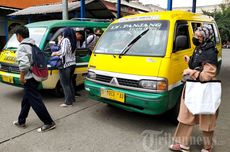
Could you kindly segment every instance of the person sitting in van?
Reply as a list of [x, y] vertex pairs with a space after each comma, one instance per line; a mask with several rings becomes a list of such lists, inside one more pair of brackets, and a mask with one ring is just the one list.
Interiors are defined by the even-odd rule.
[[60, 34], [57, 39], [57, 44], [55, 41], [51, 41], [56, 43], [52, 44], [51, 42], [50, 46], [51, 52], [56, 52], [60, 50], [60, 46], [62, 38], [63, 38], [61, 34]]
[[76, 44], [78, 49], [82, 47], [81, 46], [83, 42], [82, 43], [83, 39], [83, 35], [81, 31], [76, 31]]
[[89, 28], [85, 30], [87, 31], [86, 32], [88, 36], [84, 42], [83, 43], [82, 48], [89, 48], [91, 52], [93, 50], [95, 46], [98, 39], [97, 35], [95, 33], [94, 35], [93, 29]]
[[95, 34], [98, 38], [99, 39], [103, 33], [104, 32], [101, 28], [97, 28], [96, 30], [95, 28]]

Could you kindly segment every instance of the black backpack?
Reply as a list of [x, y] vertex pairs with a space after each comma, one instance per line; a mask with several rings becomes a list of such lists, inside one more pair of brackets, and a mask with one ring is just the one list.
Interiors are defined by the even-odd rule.
[[31, 46], [32, 54], [32, 58], [33, 62], [31, 66], [31, 69], [33, 77], [35, 80], [40, 82], [48, 79], [48, 69], [45, 55], [43, 51], [41, 51], [39, 47], [33, 44], [29, 43], [20, 43], [23, 44]]

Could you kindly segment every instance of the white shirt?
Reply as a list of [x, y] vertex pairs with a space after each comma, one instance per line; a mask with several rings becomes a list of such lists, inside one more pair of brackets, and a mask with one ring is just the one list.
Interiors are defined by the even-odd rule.
[[94, 34], [90, 35], [89, 35], [86, 40], [86, 41], [83, 42], [82, 48], [86, 48], [86, 44], [87, 42], [87, 47], [91, 49], [92, 50], [95, 46], [98, 39], [98, 37]]
[[68, 38], [64, 38], [61, 42], [60, 47], [61, 45], [61, 51], [60, 49], [61, 56], [60, 56], [64, 64], [63, 68], [64, 66], [64, 68], [74, 65], [76, 65], [76, 61], [75, 50], [73, 53], [70, 41]]

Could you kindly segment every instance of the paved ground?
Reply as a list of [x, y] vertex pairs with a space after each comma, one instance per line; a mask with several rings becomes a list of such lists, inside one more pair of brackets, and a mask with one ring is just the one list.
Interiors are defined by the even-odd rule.
[[[35, 129], [42, 125], [42, 124], [31, 109], [26, 129], [20, 129], [13, 126], [12, 123], [17, 117], [19, 112], [20, 102], [23, 94], [22, 89], [2, 84], [0, 84], [0, 100], [1, 104], [0, 109], [0, 152], [167, 152], [168, 150], [167, 146], [171, 141], [172, 134], [175, 129], [174, 125], [168, 122], [166, 117], [160, 116], [149, 116], [123, 111], [88, 99], [85, 91], [81, 91], [82, 96], [77, 99], [77, 103], [72, 107], [67, 109], [60, 108], [59, 106], [63, 101], [63, 99], [57, 98], [49, 92], [44, 92], [43, 95], [45, 103], [48, 109], [55, 120], [57, 125], [56, 129], [46, 133], [37, 133]], [[220, 76], [223, 82], [223, 98], [215, 136], [216, 142], [215, 152], [228, 152], [230, 148], [229, 141], [230, 143], [230, 110], [229, 100], [230, 96], [230, 83], [229, 79], [230, 73], [230, 50], [223, 50], [223, 64]], [[201, 142], [201, 135], [196, 127], [194, 130], [194, 142], [200, 144]], [[193, 144], [192, 148], [192, 152], [198, 152], [201, 146]]]

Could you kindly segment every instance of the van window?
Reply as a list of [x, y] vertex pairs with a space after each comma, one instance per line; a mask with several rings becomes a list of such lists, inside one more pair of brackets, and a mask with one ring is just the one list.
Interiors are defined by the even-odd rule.
[[213, 23], [205, 23], [205, 25], [210, 27], [213, 31], [215, 36], [214, 35], [214, 39], [216, 43], [220, 43], [220, 40], [219, 36], [216, 25]]
[[52, 28], [49, 32], [44, 43], [45, 49], [43, 49], [47, 52], [49, 52], [50, 47], [49, 44], [50, 41], [55, 41], [56, 45], [58, 42], [57, 38], [58, 36], [58, 35], [62, 34], [59, 32], [61, 28], [59, 27], [54, 27], [56, 28]]
[[85, 37], [86, 34], [84, 30], [84, 28], [75, 28], [76, 34], [75, 32], [76, 38], [77, 43], [76, 41], [77, 47], [77, 49], [81, 49], [84, 41], [85, 41], [85, 39], [86, 35]]
[[[173, 48], [174, 52], [187, 49], [190, 48], [191, 45], [190, 44], [189, 30], [187, 21], [177, 21], [176, 23], [175, 32], [174, 39]], [[182, 47], [177, 47], [176, 42], [177, 41], [182, 38], [183, 36], [183, 40], [184, 40], [186, 41], [182, 41], [180, 42], [184, 44], [183, 45], [179, 45]]]
[[[29, 29], [30, 37], [34, 39], [37, 46], [40, 46], [40, 43], [43, 38], [45, 34], [47, 29], [45, 28], [27, 28]], [[7, 43], [5, 47], [5, 49], [17, 49], [19, 45], [19, 42], [17, 41], [16, 34], [13, 34], [12, 36]]]
[[198, 29], [197, 28], [201, 26], [201, 23], [197, 23], [193, 22], [192, 25], [193, 32], [194, 32]]
[[[48, 42], [52, 41], [56, 43], [54, 44], [56, 44], [60, 43], [60, 39], [59, 39], [62, 34], [64, 29], [66, 28], [64, 27], [59, 27], [51, 29], [46, 39], [46, 45], [45, 50], [49, 50], [50, 48], [48, 47], [50, 47]], [[75, 35], [76, 33], [76, 38], [78, 38], [76, 44], [77, 42], [77, 49], [81, 48], [81, 46], [84, 40], [84, 28], [80, 28], [72, 27], [76, 32]], [[77, 33], [80, 33], [78, 34], [82, 35], [80, 39], [78, 35], [77, 37]]]
[[[48, 54], [46, 55], [51, 55], [51, 51], [52, 53], [54, 50], [51, 50], [52, 47], [51, 46], [55, 44], [56, 45], [58, 45], [59, 40], [58, 37], [63, 33], [61, 32], [65, 29], [61, 27], [54, 27], [56, 28], [52, 28], [49, 32], [46, 38], [44, 51]], [[50, 44], [51, 41], [55, 43], [54, 44], [52, 43]], [[57, 51], [56, 49], [55, 52], [56, 51]]]
[[204, 23], [204, 25], [205, 25], [212, 29], [214, 33], [214, 40], [216, 43], [220, 43], [220, 39], [218, 33], [216, 25], [213, 23]]
[[[130, 48], [129, 49], [126, 54], [128, 55], [149, 56], [164, 56], [165, 54], [166, 47], [168, 36], [168, 32], [169, 22], [167, 21], [137, 21], [133, 22], [126, 22], [114, 24], [110, 25], [108, 29], [104, 35], [102, 37], [95, 49], [95, 53], [112, 54], [120, 54], [128, 47]], [[133, 43], [131, 42], [136, 41]], [[132, 43], [131, 45], [129, 44]]]
[[86, 48], [89, 49], [90, 53], [93, 50], [97, 43], [97, 42], [99, 39], [101, 35], [102, 33], [103, 35], [104, 30], [100, 28], [86, 28], [85, 31], [85, 41], [83, 41], [82, 46], [82, 48]]

